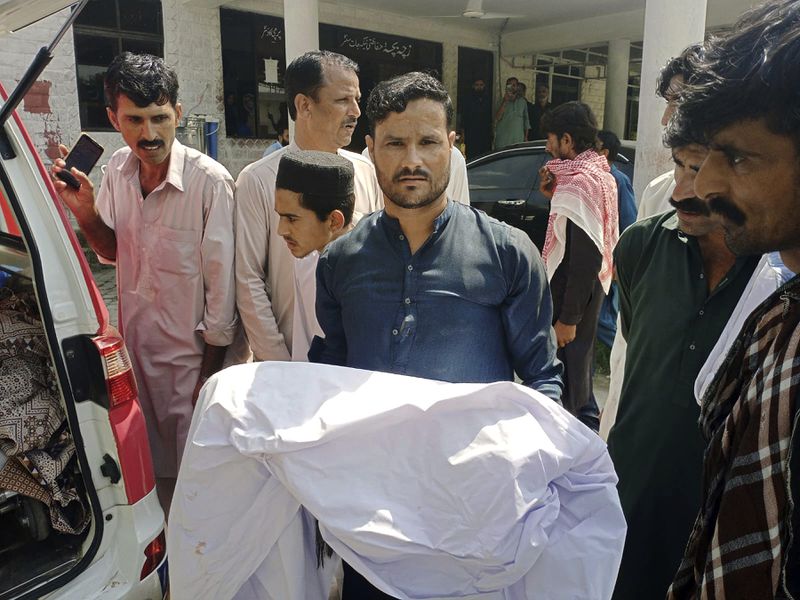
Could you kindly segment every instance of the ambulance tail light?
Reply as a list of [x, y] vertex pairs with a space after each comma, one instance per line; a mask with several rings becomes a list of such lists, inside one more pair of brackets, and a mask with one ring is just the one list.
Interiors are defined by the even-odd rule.
[[120, 335], [99, 335], [93, 339], [94, 344], [100, 354], [105, 376], [109, 402], [109, 419], [115, 439], [121, 471], [129, 504], [134, 504], [143, 498], [155, 488], [155, 482], [151, 456], [144, 418], [138, 399], [138, 389], [129, 356], [123, 340]]
[[145, 560], [140, 577], [140, 581], [143, 580], [154, 571], [155, 571], [164, 559], [166, 555], [166, 543], [164, 530], [144, 549]]
[[130, 359], [122, 338], [114, 336], [100, 336], [93, 339], [101, 356], [107, 384], [110, 406], [115, 407], [136, 400], [138, 396], [138, 390]]

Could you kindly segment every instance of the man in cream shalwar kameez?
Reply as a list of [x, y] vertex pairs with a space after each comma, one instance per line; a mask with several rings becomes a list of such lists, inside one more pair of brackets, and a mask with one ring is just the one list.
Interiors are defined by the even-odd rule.
[[360, 95], [357, 65], [342, 55], [323, 51], [303, 54], [288, 65], [285, 76], [290, 116], [295, 122], [294, 139], [290, 145], [246, 167], [239, 175], [236, 186], [236, 301], [243, 325], [255, 360], [289, 360], [296, 354], [293, 346], [294, 298], [294, 259], [277, 232], [275, 208], [275, 184], [278, 165], [284, 153], [290, 150], [313, 150], [339, 154], [354, 164], [356, 213], [364, 215], [383, 208], [383, 199], [372, 164], [362, 156], [342, 149], [349, 144], [360, 112], [358, 103]]

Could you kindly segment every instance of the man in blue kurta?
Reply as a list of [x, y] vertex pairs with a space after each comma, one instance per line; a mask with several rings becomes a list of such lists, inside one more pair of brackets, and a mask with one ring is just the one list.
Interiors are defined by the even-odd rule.
[[[447, 199], [450, 151], [456, 133], [449, 131], [453, 110], [451, 101], [440, 81], [421, 73], [409, 73], [377, 85], [366, 104], [371, 133], [367, 143], [385, 199], [385, 209], [363, 219], [351, 233], [331, 243], [320, 257], [317, 273], [317, 318], [326, 338], [321, 345], [319, 337], [309, 356], [321, 362], [453, 382], [513, 381], [515, 372], [523, 383], [558, 401], [561, 393], [561, 365], [557, 360], [550, 293], [542, 260], [527, 235], [478, 211]], [[345, 597], [386, 597], [361, 586], [370, 585], [345, 566]], [[352, 595], [365, 588], [367, 596]]]
[[551, 326], [552, 308], [546, 276], [538, 251], [523, 232], [448, 199], [445, 192], [449, 176], [450, 149], [455, 133], [447, 131], [453, 108], [445, 89], [434, 79], [418, 73], [397, 78], [375, 88], [367, 108], [372, 130], [368, 145], [388, 207], [362, 220], [352, 233], [332, 243], [320, 259], [318, 270], [317, 316], [325, 335], [323, 362], [455, 382], [485, 382], [514, 379], [515, 371], [526, 384], [557, 400], [561, 392], [561, 366], [555, 358], [555, 341]]

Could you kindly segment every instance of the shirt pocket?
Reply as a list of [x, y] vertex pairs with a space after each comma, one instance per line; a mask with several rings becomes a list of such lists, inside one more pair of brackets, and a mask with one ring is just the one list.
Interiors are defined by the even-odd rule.
[[185, 276], [194, 276], [200, 272], [200, 243], [201, 231], [175, 229], [164, 226], [158, 226], [157, 230], [158, 238], [157, 244], [158, 248], [158, 270], [166, 274]]

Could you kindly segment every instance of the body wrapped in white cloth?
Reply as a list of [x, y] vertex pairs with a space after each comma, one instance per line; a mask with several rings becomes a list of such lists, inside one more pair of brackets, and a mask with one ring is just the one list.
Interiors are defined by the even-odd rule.
[[334, 560], [317, 569], [314, 516], [324, 539], [334, 551], [383, 591], [400, 599], [467, 598], [486, 600], [547, 599], [607, 599], [611, 595], [622, 552], [626, 528], [615, 486], [617, 479], [603, 441], [546, 396], [513, 383], [457, 384], [315, 364], [271, 362], [235, 366], [213, 377], [203, 389], [186, 448], [169, 519], [168, 538], [172, 599], [327, 600]]

